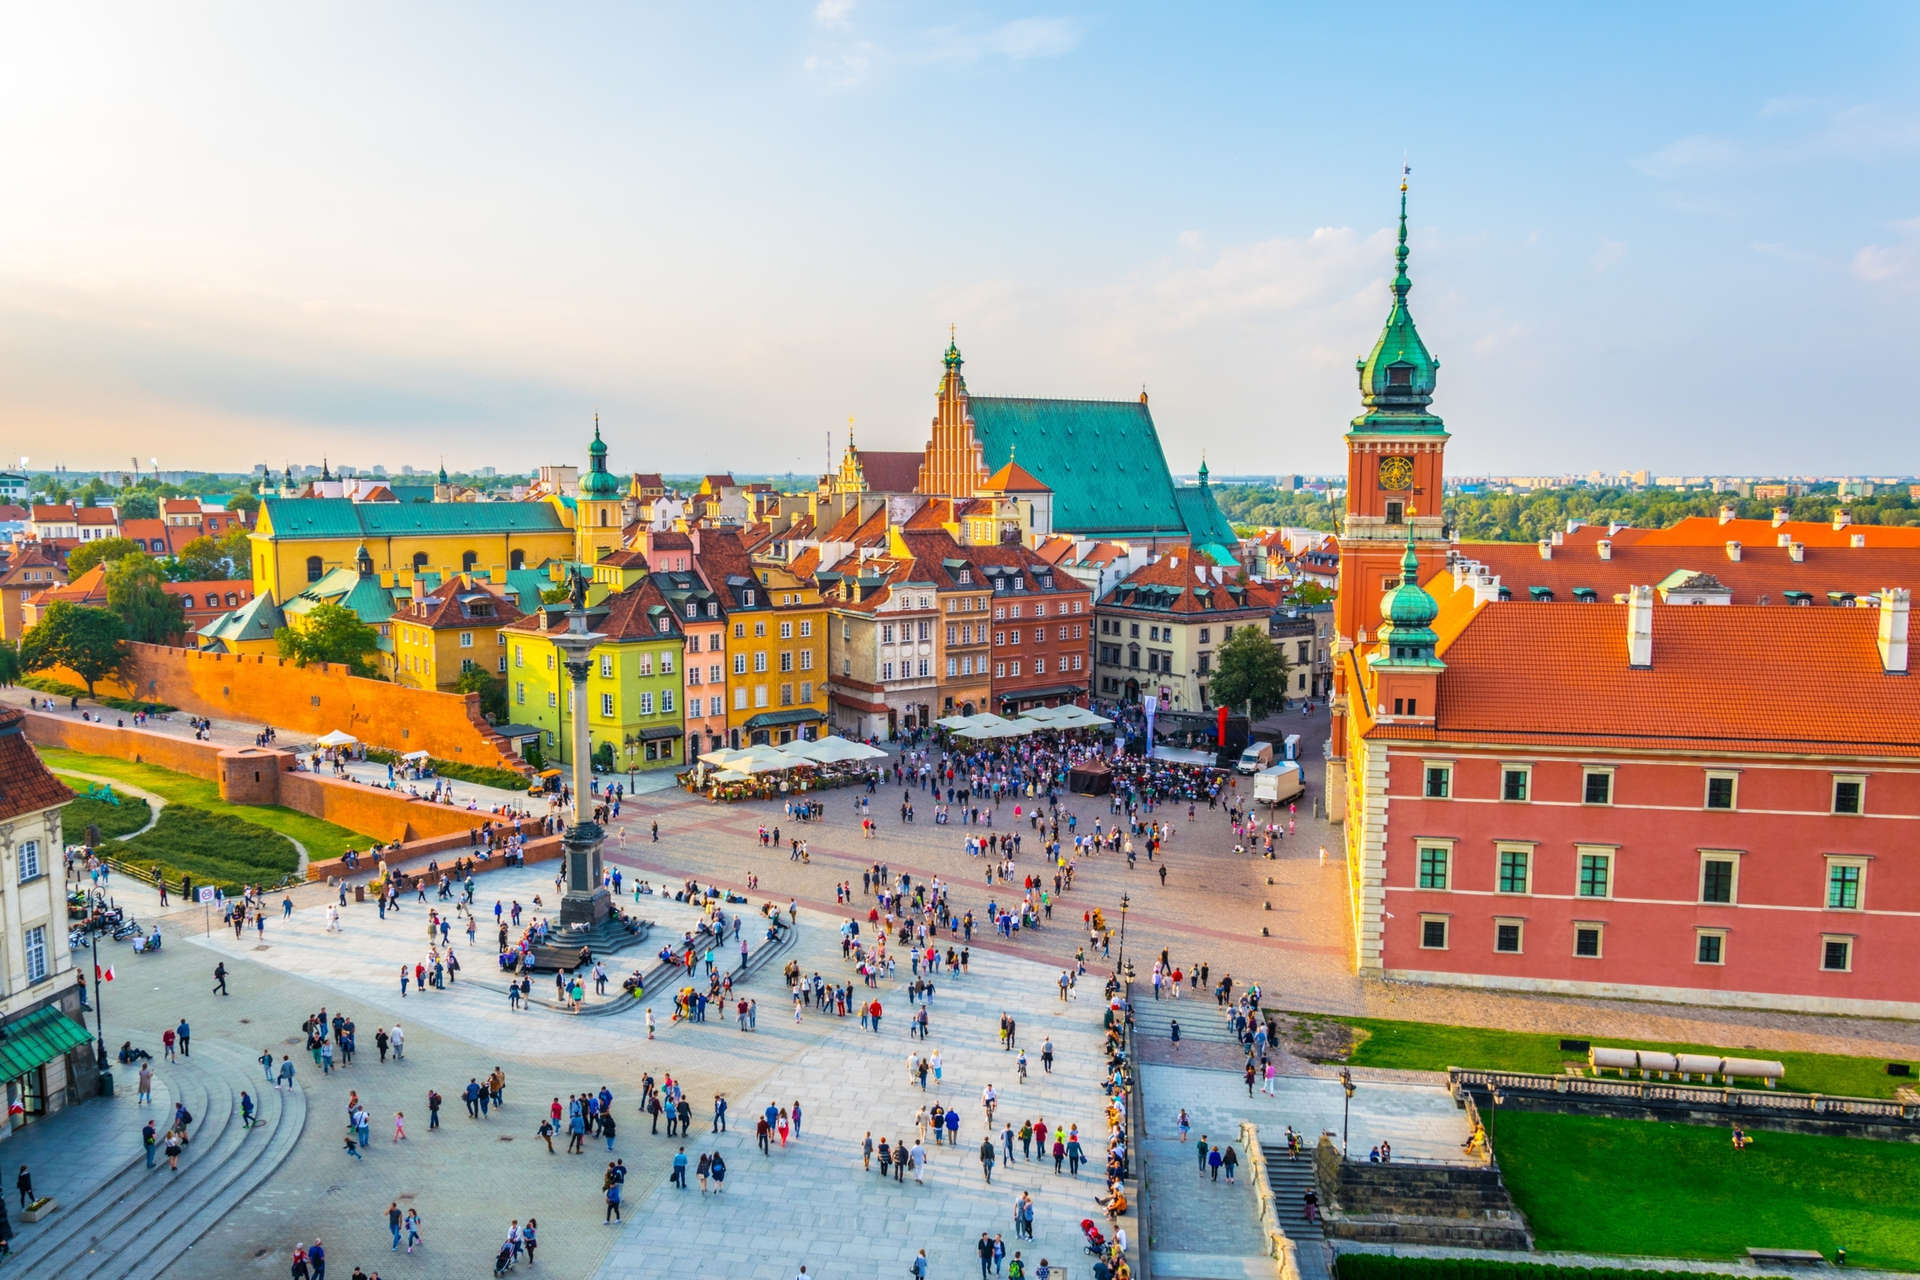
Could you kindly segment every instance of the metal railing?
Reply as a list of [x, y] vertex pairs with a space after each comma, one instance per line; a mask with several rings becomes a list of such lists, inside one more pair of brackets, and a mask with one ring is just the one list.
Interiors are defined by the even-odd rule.
[[1450, 1090], [1458, 1097], [1463, 1087], [1478, 1086], [1494, 1092], [1545, 1094], [1619, 1102], [1659, 1102], [1794, 1115], [1849, 1117], [1865, 1119], [1920, 1120], [1920, 1105], [1890, 1100], [1815, 1093], [1798, 1093], [1662, 1081], [1555, 1075], [1449, 1067]]

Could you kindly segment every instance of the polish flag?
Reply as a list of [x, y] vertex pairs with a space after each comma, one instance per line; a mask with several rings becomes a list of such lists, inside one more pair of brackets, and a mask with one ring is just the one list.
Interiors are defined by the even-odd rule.
[[114, 974], [112, 966], [110, 965], [105, 968], [103, 977], [106, 982], [110, 982], [114, 980]]

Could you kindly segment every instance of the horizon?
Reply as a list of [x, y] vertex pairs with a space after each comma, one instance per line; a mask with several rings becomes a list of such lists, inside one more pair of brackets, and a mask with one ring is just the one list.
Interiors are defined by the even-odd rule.
[[468, 471], [577, 461], [600, 411], [616, 471], [817, 473], [853, 430], [872, 449], [920, 449], [950, 322], [974, 393], [1127, 400], [1146, 388], [1171, 470], [1191, 475], [1204, 452], [1233, 475], [1338, 474], [1345, 424], [1360, 408], [1349, 361], [1372, 345], [1386, 314], [1402, 156], [1410, 163], [1411, 310], [1442, 365], [1433, 409], [1448, 421], [1455, 474], [1883, 475], [1920, 470], [1898, 416], [1920, 267], [1920, 185], [1901, 162], [1920, 149], [1920, 102], [1907, 82], [1917, 15], [1888, 4], [1778, 9], [1761, 25], [1728, 4], [1654, 17], [1506, 9], [1447, 18], [1405, 5], [1374, 13], [1396, 50], [1384, 63], [1354, 58], [1353, 31], [1337, 16], [1229, 5], [1198, 16], [1131, 4], [1076, 15], [988, 5], [938, 16], [902, 4], [823, 0], [762, 8], [749, 24], [722, 13], [590, 6], [560, 14], [449, 6], [307, 13], [211, 3], [195, 23], [129, 5], [37, 10], [23, 17], [0, 91], [18, 198], [0, 210], [0, 424], [40, 469], [115, 470], [131, 455], [190, 472], [217, 458], [271, 464], [328, 453]]

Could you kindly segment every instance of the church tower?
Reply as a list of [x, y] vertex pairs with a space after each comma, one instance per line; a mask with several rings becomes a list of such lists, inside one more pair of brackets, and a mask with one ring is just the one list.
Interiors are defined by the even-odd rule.
[[1380, 638], [1384, 601], [1404, 580], [1428, 575], [1444, 564], [1448, 545], [1442, 513], [1444, 448], [1449, 437], [1440, 418], [1429, 411], [1439, 366], [1420, 338], [1408, 308], [1407, 181], [1403, 173], [1395, 273], [1390, 287], [1393, 300], [1383, 331], [1369, 354], [1356, 362], [1363, 409], [1345, 436], [1348, 448], [1347, 506], [1340, 538], [1340, 575], [1335, 611], [1337, 652], [1332, 709], [1331, 747], [1338, 758], [1345, 758], [1350, 654]]
[[622, 487], [606, 466], [607, 448], [601, 437], [598, 416], [596, 412], [594, 438], [589, 447], [589, 469], [581, 476], [575, 514], [576, 560], [590, 569], [605, 551], [619, 549], [623, 544]]
[[986, 475], [982, 452], [968, 407], [967, 391], [961, 371], [963, 361], [950, 328], [950, 344], [944, 355], [944, 370], [937, 394], [937, 404], [929, 442], [920, 470], [916, 489], [919, 494], [957, 498], [973, 498]]

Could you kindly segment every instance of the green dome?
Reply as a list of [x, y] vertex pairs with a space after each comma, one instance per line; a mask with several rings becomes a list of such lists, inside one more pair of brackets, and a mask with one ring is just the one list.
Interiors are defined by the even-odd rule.
[[1408, 539], [1401, 563], [1402, 573], [1401, 583], [1382, 597], [1382, 616], [1395, 633], [1401, 635], [1414, 631], [1428, 631], [1439, 613], [1438, 602], [1418, 583], [1419, 565], [1410, 525]]
[[1412, 285], [1407, 272], [1406, 184], [1403, 180], [1394, 278], [1390, 287], [1393, 302], [1381, 335], [1369, 354], [1355, 363], [1365, 412], [1351, 422], [1354, 431], [1377, 430], [1443, 432], [1442, 419], [1428, 411], [1436, 386], [1439, 361], [1430, 354], [1417, 330], [1406, 301]]
[[590, 463], [588, 473], [581, 479], [580, 490], [582, 499], [612, 500], [621, 497], [619, 481], [606, 468], [607, 447], [601, 437], [598, 419], [596, 414], [594, 438], [588, 449]]

